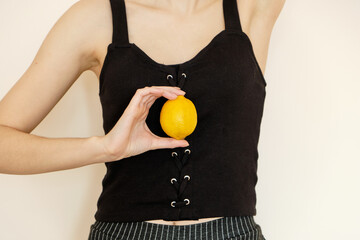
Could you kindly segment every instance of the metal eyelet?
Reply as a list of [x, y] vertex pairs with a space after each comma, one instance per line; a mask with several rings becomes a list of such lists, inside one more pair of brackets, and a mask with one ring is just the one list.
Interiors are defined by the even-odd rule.
[[185, 73], [182, 73], [182, 75], [185, 79], [187, 77]]
[[173, 184], [173, 180], [177, 182], [177, 179], [176, 178], [172, 178], [170, 181], [172, 185]]
[[175, 153], [176, 156], [178, 156], [178, 153], [176, 152], [172, 152], [171, 154], [173, 158]]
[[176, 201], [172, 201], [171, 204], [172, 207], [176, 207], [175, 206], [174, 204], [176, 203]]
[[185, 180], [187, 178], [189, 182], [190, 180], [190, 176], [189, 175], [185, 175], [184, 178]]
[[189, 155], [191, 153], [190, 149], [185, 149], [184, 153], [188, 152]]
[[189, 199], [185, 199], [182, 201], [187, 201], [186, 205], [189, 205], [190, 204], [190, 200]]
[[168, 80], [170, 76], [171, 79], [173, 79], [173, 75], [169, 74], [168, 73], [167, 78]]

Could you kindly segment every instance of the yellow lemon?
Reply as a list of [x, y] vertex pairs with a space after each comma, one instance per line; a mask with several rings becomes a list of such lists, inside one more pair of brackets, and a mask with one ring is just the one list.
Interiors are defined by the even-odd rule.
[[172, 100], [167, 100], [164, 104], [161, 110], [160, 115], [160, 123], [163, 130], [167, 135], [174, 138], [178, 140], [183, 140], [194, 131], [197, 124], [197, 114], [195, 106], [192, 101], [182, 95], [178, 95], [176, 99]]

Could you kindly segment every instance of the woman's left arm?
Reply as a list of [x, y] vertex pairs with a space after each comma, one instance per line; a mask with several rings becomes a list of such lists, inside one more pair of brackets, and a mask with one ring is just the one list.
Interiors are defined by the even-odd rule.
[[251, 13], [247, 19], [246, 18], [243, 20], [247, 20], [247, 33], [252, 43], [255, 55], [258, 61], [260, 67], [263, 73], [265, 72], [269, 44], [272, 30], [279, 15], [284, 5], [285, 0], [250, 0], [242, 2], [245, 8], [250, 9]]
[[257, 0], [256, 3], [255, 8], [255, 12], [254, 16], [258, 16], [259, 18], [261, 15], [261, 18], [268, 21], [268, 23], [274, 25], [285, 3], [285, 0]]

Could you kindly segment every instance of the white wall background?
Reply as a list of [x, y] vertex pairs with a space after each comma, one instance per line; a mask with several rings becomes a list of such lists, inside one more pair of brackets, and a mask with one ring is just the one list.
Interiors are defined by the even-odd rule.
[[[360, 0], [337, 1], [333, 0], [301, 1], [287, 1], [273, 30], [265, 76], [268, 83], [265, 108], [259, 145], [258, 196], [256, 221], [260, 224], [267, 240], [277, 240], [360, 239], [359, 227], [360, 219], [360, 197], [359, 186], [360, 154], [358, 150], [360, 139], [360, 93], [359, 62], [360, 50]], [[0, 175], [0, 240], [34, 239], [71, 240], [87, 239], [90, 225], [94, 222], [93, 216], [96, 210], [96, 202], [101, 190], [101, 181], [105, 171], [104, 165], [98, 164], [70, 170], [34, 175]], [[71, 0], [55, 1], [0, 1], [0, 99], [4, 96], [20, 77], [30, 64], [46, 35], [56, 21], [75, 1]], [[34, 130], [33, 134], [50, 137], [89, 137], [93, 135], [103, 135], [100, 103], [97, 94], [98, 80], [92, 72], [87, 71], [82, 74], [78, 80], [38, 127]]]

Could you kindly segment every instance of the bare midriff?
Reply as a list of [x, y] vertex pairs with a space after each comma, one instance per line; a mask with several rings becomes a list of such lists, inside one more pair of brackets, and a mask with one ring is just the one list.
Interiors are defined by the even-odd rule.
[[202, 218], [198, 220], [189, 220], [173, 221], [155, 220], [149, 220], [144, 222], [146, 222], [158, 224], [173, 225], [187, 225], [200, 223], [210, 221], [221, 218], [223, 217], [215, 217], [213, 218]]

